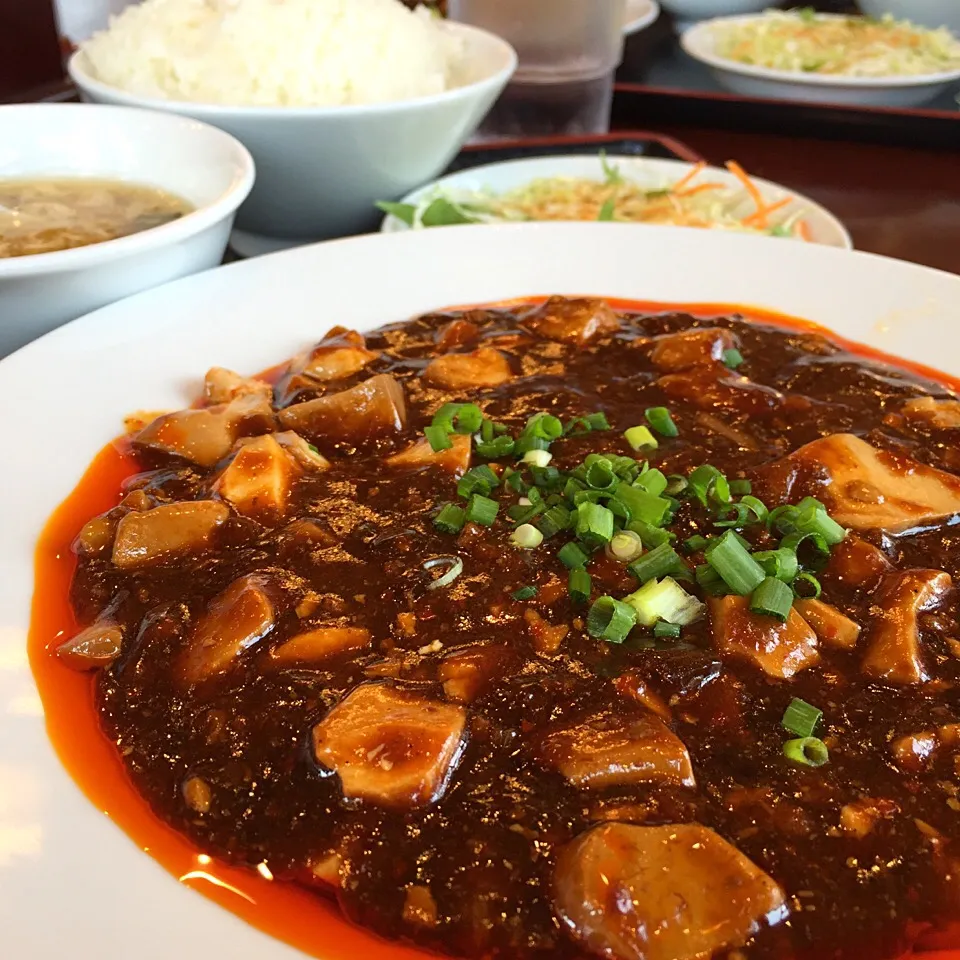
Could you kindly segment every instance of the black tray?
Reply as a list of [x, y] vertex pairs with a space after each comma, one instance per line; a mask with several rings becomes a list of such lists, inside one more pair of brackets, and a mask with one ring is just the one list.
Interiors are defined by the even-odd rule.
[[684, 143], [670, 136], [645, 130], [620, 129], [614, 133], [568, 137], [540, 137], [467, 145], [447, 168], [448, 173], [492, 163], [538, 156], [563, 156], [587, 153], [598, 153], [601, 149], [613, 154], [684, 160], [688, 162], [699, 162], [703, 158]]

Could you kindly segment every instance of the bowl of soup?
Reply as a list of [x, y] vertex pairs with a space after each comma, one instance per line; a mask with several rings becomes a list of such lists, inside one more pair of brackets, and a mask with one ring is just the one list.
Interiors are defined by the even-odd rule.
[[35, 104], [0, 106], [0, 358], [77, 316], [123, 297], [219, 264], [223, 257], [237, 209], [250, 192], [254, 179], [254, 163], [247, 150], [230, 135], [196, 120], [146, 110], [82, 104]]

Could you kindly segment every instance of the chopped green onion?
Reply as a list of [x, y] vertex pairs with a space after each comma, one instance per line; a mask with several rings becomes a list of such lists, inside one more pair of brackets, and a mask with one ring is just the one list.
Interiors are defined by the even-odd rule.
[[588, 603], [592, 588], [592, 583], [590, 575], [582, 568], [570, 569], [568, 584], [568, 591], [572, 601], [577, 604]]
[[806, 498], [797, 505], [797, 513], [794, 519], [796, 530], [801, 533], [820, 535], [829, 547], [840, 543], [846, 536], [846, 530], [828, 514], [823, 504], [813, 498]]
[[726, 584], [713, 567], [708, 564], [703, 564], [696, 567], [695, 572], [695, 578], [697, 583], [705, 593], [711, 596], [721, 596], [725, 595], [729, 592]]
[[[780, 548], [794, 552], [802, 564], [816, 568], [829, 557], [830, 549], [824, 537], [817, 533], [806, 533], [794, 532], [783, 537], [780, 542]], [[805, 549], [802, 555], [800, 549], [802, 545], [808, 545], [809, 549]]]
[[761, 565], [767, 577], [774, 577], [787, 583], [792, 582], [799, 572], [799, 566], [796, 554], [791, 550], [780, 548], [775, 550], [762, 551], [753, 553], [753, 559]]
[[689, 553], [693, 553], [702, 551], [712, 542], [707, 538], [701, 535], [694, 535], [684, 541], [684, 548]]
[[729, 482], [730, 491], [732, 495], [742, 496], [743, 495], [751, 494], [752, 490], [752, 482], [746, 479], [734, 479]]
[[462, 573], [464, 566], [462, 558], [449, 556], [438, 557], [425, 561], [422, 565], [423, 569], [430, 572], [436, 567], [447, 567], [446, 571], [426, 585], [426, 589], [431, 591], [444, 588], [454, 581]]
[[679, 431], [667, 407], [650, 407], [645, 410], [645, 417], [651, 426], [656, 432], [665, 437], [678, 437]]
[[529, 450], [524, 454], [522, 459], [524, 463], [530, 464], [537, 467], [543, 468], [547, 467], [552, 459], [552, 454], [546, 450]]
[[485, 464], [467, 471], [458, 483], [457, 488], [458, 495], [467, 498], [476, 493], [486, 496], [499, 485], [499, 477]]
[[605, 548], [607, 556], [621, 563], [630, 563], [639, 557], [643, 551], [642, 539], [635, 531], [624, 530], [615, 534]]
[[631, 448], [637, 451], [646, 450], [658, 449], [659, 443], [648, 427], [644, 426], [635, 426], [628, 429], [624, 432], [624, 436]]
[[433, 452], [439, 452], [448, 449], [452, 447], [452, 441], [448, 432], [443, 426], [435, 426], [431, 425], [426, 427], [424, 431], [425, 436], [429, 443]]
[[769, 512], [766, 523], [768, 529], [772, 532], [776, 530], [782, 533], [787, 533], [795, 529], [793, 523], [793, 519], [797, 512], [796, 506], [788, 505], [779, 505]]
[[451, 534], [458, 533], [463, 527], [466, 521], [466, 512], [461, 508], [453, 504], [446, 504], [435, 517], [433, 522], [435, 527], [441, 532]]
[[511, 544], [517, 548], [529, 550], [539, 547], [543, 540], [543, 535], [538, 529], [530, 524], [521, 524], [512, 534], [510, 538]]
[[466, 512], [466, 520], [484, 526], [491, 526], [495, 521], [499, 508], [499, 502], [475, 493], [470, 500]]
[[461, 434], [473, 434], [479, 430], [483, 421], [483, 415], [481, 410], [476, 404], [468, 403], [447, 403], [442, 406], [433, 417], [432, 426], [442, 426], [449, 432], [455, 432]]
[[534, 464], [527, 464], [535, 485], [547, 489], [555, 489], [561, 479], [560, 471], [554, 466], [547, 466], [541, 467]]
[[710, 498], [714, 499], [721, 503], [729, 502], [730, 498], [729, 484], [725, 476], [716, 468], [707, 463], [696, 468], [688, 477], [689, 489], [703, 506], [707, 506]]
[[794, 593], [798, 598], [805, 599], [816, 599], [821, 595], [822, 589], [819, 580], [814, 576], [807, 572], [802, 572], [796, 576], [792, 584]]
[[491, 441], [482, 441], [476, 444], [476, 450], [479, 455], [487, 459], [498, 459], [509, 455], [514, 452], [515, 441], [508, 435], [495, 436]]
[[520, 472], [516, 471], [508, 473], [505, 470], [504, 475], [505, 484], [514, 492], [522, 494], [526, 492], [528, 488], [528, 484], [524, 481], [523, 476]]
[[620, 481], [617, 486], [614, 494], [617, 499], [624, 503], [634, 520], [642, 520], [655, 526], [661, 526], [670, 507], [670, 502], [664, 498], [653, 495], [643, 490]]
[[614, 217], [615, 201], [615, 197], [609, 197], [601, 206], [598, 217], [598, 221], [613, 221]]
[[641, 519], [633, 519], [627, 525], [626, 529], [633, 531], [639, 535], [644, 546], [649, 549], [657, 547], [664, 543], [668, 543], [676, 537], [673, 533], [662, 528], [651, 524]]
[[609, 460], [605, 458], [599, 458], [588, 465], [586, 472], [586, 482], [589, 487], [596, 490], [608, 490], [614, 488], [619, 481]]
[[664, 620], [658, 620], [653, 627], [653, 635], [657, 638], [671, 638], [675, 639], [680, 637], [682, 628], [679, 624], [670, 623]]
[[658, 469], [652, 468], [643, 472], [633, 485], [638, 488], [643, 490], [652, 495], [658, 496], [665, 492], [668, 482], [666, 476]]
[[783, 746], [783, 752], [786, 758], [794, 762], [805, 766], [816, 767], [824, 766], [829, 760], [829, 752], [825, 743], [817, 737], [805, 737], [786, 741]]
[[750, 602], [750, 608], [751, 612], [761, 615], [769, 616], [785, 623], [790, 614], [794, 597], [793, 592], [789, 586], [782, 581], [772, 577], [766, 577], [753, 592]]
[[636, 614], [637, 621], [640, 625], [651, 627], [660, 619], [683, 626], [692, 623], [701, 617], [705, 609], [704, 604], [695, 597], [688, 593], [671, 577], [665, 577], [660, 580], [650, 580], [635, 592], [624, 598], [624, 602], [630, 604]]
[[675, 473], [667, 478], [667, 485], [664, 492], [669, 495], [673, 496], [677, 496], [685, 492], [689, 486], [687, 478]]
[[[748, 493], [741, 497], [740, 504], [747, 507], [750, 512], [754, 515], [757, 523], [765, 523], [767, 517], [769, 512], [765, 504], [757, 498]], [[731, 492], [733, 492], [733, 483], [731, 483]], [[749, 480], [744, 482], [749, 485]]]
[[536, 524], [546, 540], [557, 533], [568, 528], [571, 514], [567, 508], [558, 503], [545, 511], [539, 519]]
[[611, 426], [603, 412], [596, 412], [587, 415], [584, 419], [592, 431], [603, 431], [610, 430]]
[[634, 609], [627, 603], [619, 601], [610, 596], [602, 596], [591, 606], [587, 619], [587, 629], [590, 636], [616, 643], [623, 643], [636, 621]]
[[530, 585], [526, 585], [512, 592], [511, 595], [514, 599], [521, 601], [534, 598], [537, 594], [537, 587]]
[[745, 595], [752, 593], [766, 577], [763, 570], [732, 531], [727, 531], [723, 536], [712, 542], [705, 552], [706, 560], [717, 572], [734, 594]]
[[798, 698], [793, 698], [784, 713], [781, 723], [784, 729], [798, 737], [802, 738], [811, 737], [822, 715], [822, 711], [803, 700]]
[[514, 455], [521, 456], [532, 450], [547, 450], [550, 445], [550, 441], [542, 437], [537, 436], [530, 434], [522, 435], [514, 442]]
[[642, 583], [674, 573], [679, 569], [686, 569], [678, 553], [669, 543], [663, 543], [638, 559], [628, 567], [628, 571]]
[[577, 506], [576, 536], [590, 546], [600, 546], [609, 542], [614, 533], [614, 515], [608, 508], [598, 504], [585, 501]]
[[507, 512], [509, 519], [518, 524], [525, 524], [546, 511], [547, 509], [546, 504], [542, 502], [522, 505], [520, 504], [508, 508]]
[[482, 442], [489, 443], [495, 438], [495, 427], [494, 422], [488, 419], [484, 419], [481, 425], [480, 432], [480, 438]]
[[571, 541], [567, 543], [559, 550], [557, 555], [561, 562], [569, 569], [573, 569], [582, 568], [589, 561], [589, 555], [585, 552], [575, 543]]
[[723, 506], [718, 513], [718, 519], [714, 522], [714, 526], [721, 528], [732, 528], [746, 525], [750, 512], [749, 508], [741, 503], [730, 503]]
[[569, 500], [573, 500], [574, 496], [578, 493], [586, 489], [585, 485], [571, 476], [565, 482], [562, 492], [564, 497]]
[[741, 352], [735, 348], [731, 348], [723, 351], [722, 358], [723, 363], [730, 369], [735, 370], [744, 362], [744, 358]]
[[534, 415], [529, 419], [522, 432], [521, 437], [535, 437], [550, 441], [554, 440], [563, 435], [563, 425], [557, 417], [546, 413], [540, 413]]

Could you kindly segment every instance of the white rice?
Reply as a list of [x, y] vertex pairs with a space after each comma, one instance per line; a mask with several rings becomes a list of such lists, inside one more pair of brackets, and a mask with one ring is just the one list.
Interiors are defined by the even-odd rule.
[[308, 106], [362, 104], [404, 100], [435, 94], [455, 86], [462, 46], [427, 9], [408, 10], [399, 0], [146, 0], [111, 19], [110, 27], [81, 45], [94, 76], [103, 82], [140, 96], [213, 104], [271, 106]]

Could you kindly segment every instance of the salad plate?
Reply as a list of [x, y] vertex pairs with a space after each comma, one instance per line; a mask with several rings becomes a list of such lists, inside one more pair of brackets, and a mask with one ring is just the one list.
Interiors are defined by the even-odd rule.
[[[600, 219], [597, 202], [576, 203], [574, 199], [584, 191], [571, 181], [593, 181], [596, 200], [606, 199], [617, 177], [621, 182], [620, 200], [614, 200], [608, 219], [621, 219], [638, 205], [623, 196], [623, 188], [644, 191], [660, 205], [670, 200], [670, 210], [641, 211], [648, 221], [675, 226], [705, 225], [779, 235], [799, 234], [817, 243], [851, 249], [853, 245], [847, 229], [832, 213], [810, 199], [776, 183], [745, 175], [738, 165], [730, 164], [735, 171], [670, 159], [588, 154], [576, 156], [526, 158], [481, 166], [451, 174], [408, 194], [398, 204], [382, 204], [382, 209], [389, 211], [380, 228], [384, 233], [411, 229], [403, 218], [404, 210], [415, 208], [414, 225], [423, 226], [423, 213], [438, 198], [466, 205], [482, 220], [500, 219], [492, 204], [503, 195], [522, 196], [526, 191], [549, 192], [552, 211], [548, 219]], [[536, 212], [536, 202], [512, 203], [506, 213], [517, 220]], [[753, 189], [770, 212], [765, 227], [754, 226], [757, 209]], [[563, 201], [568, 193], [570, 214], [556, 215], [556, 205]], [[671, 185], [678, 198], [676, 208], [668, 195]]]
[[[770, 13], [761, 15], [720, 17], [698, 23], [680, 36], [681, 47], [690, 57], [706, 65], [723, 88], [740, 96], [826, 103], [855, 106], [917, 107], [933, 99], [960, 80], [960, 67], [926, 73], [898, 72], [897, 64], [892, 59], [889, 73], [870, 72], [874, 75], [855, 75], [847, 73], [818, 73], [808, 69], [773, 69], [734, 60], [722, 54], [722, 37], [730, 31], [740, 31], [761, 24]], [[818, 15], [817, 20], [825, 21], [849, 19], [840, 16]]]

